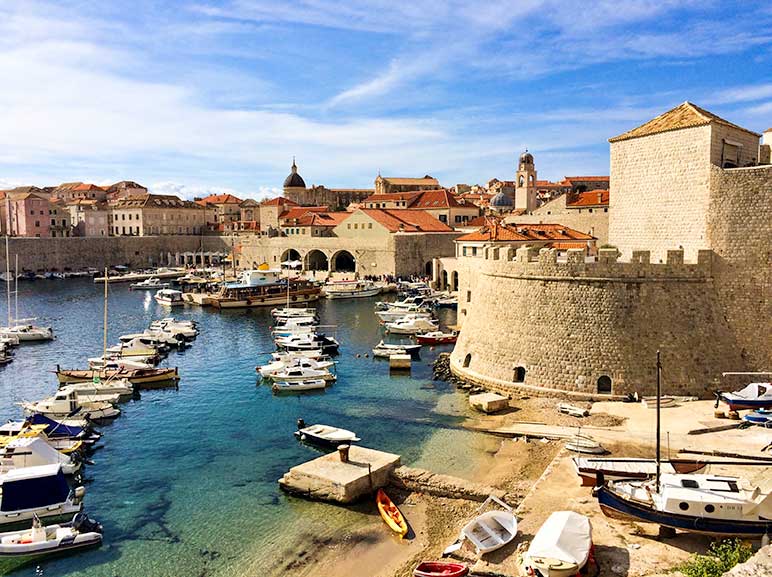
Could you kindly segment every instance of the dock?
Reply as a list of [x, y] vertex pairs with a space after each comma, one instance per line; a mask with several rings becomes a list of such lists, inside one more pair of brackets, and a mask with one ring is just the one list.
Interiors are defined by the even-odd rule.
[[[182, 269], [169, 269], [162, 272], [148, 273], [129, 273], [107, 277], [108, 283], [139, 282], [154, 277], [160, 279], [175, 279], [185, 275], [186, 271]], [[106, 277], [102, 276], [94, 277], [94, 283], [104, 283]]]
[[339, 452], [331, 453], [291, 468], [278, 482], [280, 487], [285, 491], [312, 499], [342, 503], [351, 503], [367, 495], [388, 484], [392, 472], [400, 465], [401, 457], [398, 455], [353, 445], [349, 449], [348, 461], [342, 461]]

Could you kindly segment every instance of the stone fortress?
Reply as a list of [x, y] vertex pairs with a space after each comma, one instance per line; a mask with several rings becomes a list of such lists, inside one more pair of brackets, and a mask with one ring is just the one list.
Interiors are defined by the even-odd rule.
[[655, 392], [655, 351], [662, 350], [664, 394], [710, 396], [724, 371], [763, 371], [772, 369], [772, 270], [771, 261], [772, 169], [768, 144], [759, 146], [760, 135], [731, 123], [687, 102], [639, 127], [610, 140], [611, 178], [608, 242], [614, 247], [601, 250], [597, 260], [587, 258], [583, 249], [570, 250], [560, 261], [553, 249], [486, 247], [483, 259], [463, 259], [468, 270], [460, 269], [458, 293], [461, 332], [451, 357], [451, 370], [458, 376], [504, 393], [520, 387], [534, 392], [559, 391], [585, 397], [617, 396], [637, 392], [648, 396]]

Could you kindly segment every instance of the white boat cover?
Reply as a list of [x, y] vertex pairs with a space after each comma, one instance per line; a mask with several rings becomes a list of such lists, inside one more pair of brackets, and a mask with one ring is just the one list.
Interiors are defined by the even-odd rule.
[[734, 398], [744, 400], [772, 400], [772, 383], [751, 383], [739, 391], [732, 392], [726, 395], [729, 398]]
[[587, 560], [592, 543], [591, 524], [587, 517], [571, 511], [559, 511], [551, 514], [536, 534], [528, 550], [527, 555], [532, 558], [552, 558], [568, 563], [575, 563], [582, 567]]

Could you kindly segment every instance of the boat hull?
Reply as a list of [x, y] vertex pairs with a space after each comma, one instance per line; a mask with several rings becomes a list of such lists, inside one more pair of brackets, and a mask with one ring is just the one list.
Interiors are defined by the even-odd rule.
[[392, 531], [403, 537], [407, 534], [408, 530], [407, 524], [401, 512], [395, 504], [390, 499], [382, 489], [378, 489], [376, 500], [379, 512], [383, 520]]
[[719, 399], [724, 403], [728, 405], [729, 410], [734, 411], [744, 410], [767, 409], [772, 408], [772, 400], [766, 399], [760, 400], [744, 399], [744, 400], [732, 398], [722, 394]]
[[[214, 296], [210, 297], [210, 304], [215, 308], [221, 309], [263, 307], [286, 304], [287, 300], [287, 295], [277, 294], [257, 297], [238, 299], [231, 299]], [[291, 293], [292, 304], [299, 304], [313, 302], [320, 298], [320, 291], [304, 293]]]
[[440, 337], [424, 337], [420, 335], [416, 335], [416, 342], [423, 345], [431, 345], [452, 344], [456, 342], [457, 338], [456, 336]]
[[462, 563], [443, 561], [430, 561], [420, 563], [413, 571], [413, 577], [465, 577], [469, 572], [468, 566]]
[[68, 384], [84, 382], [91, 382], [95, 376], [104, 379], [121, 378], [125, 378], [135, 386], [150, 385], [162, 383], [173, 383], [179, 379], [177, 368], [172, 369], [152, 369], [133, 373], [129, 371], [72, 370], [60, 370], [56, 372], [59, 383], [63, 385]]
[[361, 298], [370, 297], [378, 295], [381, 291], [381, 287], [376, 287], [376, 288], [358, 291], [354, 290], [350, 291], [338, 291], [326, 292], [325, 296], [329, 299], [340, 299]]

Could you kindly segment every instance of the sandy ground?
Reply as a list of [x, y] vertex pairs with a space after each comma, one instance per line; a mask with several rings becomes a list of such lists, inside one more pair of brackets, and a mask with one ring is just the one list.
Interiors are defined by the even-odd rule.
[[[582, 487], [561, 441], [517, 440], [486, 435], [482, 450], [471, 456], [477, 463], [470, 480], [481, 482], [524, 497], [518, 504], [519, 536], [510, 545], [479, 560], [471, 550], [464, 548], [457, 555], [473, 565], [474, 571], [491, 575], [519, 575], [519, 554], [552, 511], [572, 510], [591, 517], [600, 575], [637, 577], [664, 573], [696, 552], [704, 552], [710, 541], [707, 537], [683, 534], [671, 539], [659, 540], [657, 526], [607, 519], [600, 511], [589, 487]], [[287, 567], [287, 574], [302, 577], [408, 577], [420, 560], [438, 558], [445, 547], [454, 542], [462, 525], [476, 514], [479, 504], [463, 500], [444, 499], [415, 494], [403, 494], [391, 489], [390, 494], [410, 523], [411, 531], [403, 541], [391, 534], [380, 519], [374, 506], [365, 526], [322, 544], [312, 554], [306, 552], [294, 567]], [[595, 403], [589, 417], [581, 419], [557, 413], [555, 399], [526, 398], [513, 401], [511, 410], [495, 416], [481, 415], [468, 420], [466, 426], [473, 429], [497, 429], [523, 422], [582, 428], [582, 433], [591, 435], [611, 451], [611, 456], [654, 457], [655, 412], [639, 404], [617, 403]], [[714, 418], [712, 401], [698, 401], [662, 410], [662, 432], [663, 452], [670, 446], [672, 454], [683, 448], [761, 455], [760, 449], [772, 440], [772, 431], [759, 428], [690, 435], [689, 430], [731, 424], [728, 420]], [[772, 467], [727, 467], [712, 467], [710, 471], [741, 475], [768, 490], [772, 487]]]

